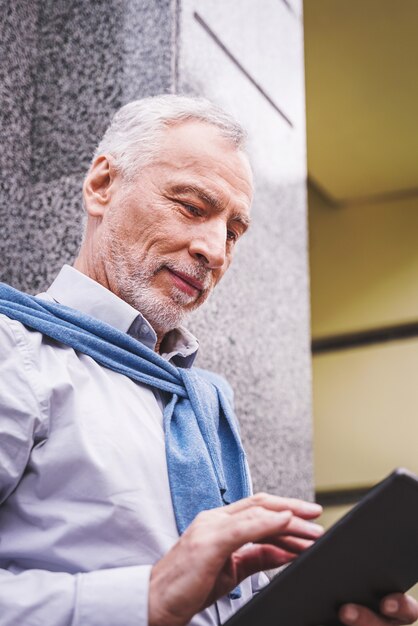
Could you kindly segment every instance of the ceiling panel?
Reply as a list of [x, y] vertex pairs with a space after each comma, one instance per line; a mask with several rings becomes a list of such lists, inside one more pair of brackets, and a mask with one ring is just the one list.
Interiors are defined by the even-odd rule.
[[418, 189], [418, 0], [304, 0], [308, 157], [308, 168], [310, 179], [334, 201], [348, 201], [408, 190]]

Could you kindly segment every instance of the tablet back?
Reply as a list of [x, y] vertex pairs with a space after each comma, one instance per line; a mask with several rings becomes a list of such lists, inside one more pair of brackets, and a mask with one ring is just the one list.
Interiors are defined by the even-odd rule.
[[225, 626], [340, 626], [337, 616], [338, 607], [347, 602], [353, 602], [377, 609], [380, 599], [386, 594], [397, 591], [406, 591], [418, 581], [418, 477], [406, 470], [397, 470], [374, 488], [347, 514], [332, 527], [307, 550], [273, 579], [263, 590], [226, 622]]

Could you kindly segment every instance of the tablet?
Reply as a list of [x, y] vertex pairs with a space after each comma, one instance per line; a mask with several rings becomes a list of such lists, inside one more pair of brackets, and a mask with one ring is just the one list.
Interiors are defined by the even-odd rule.
[[230, 626], [340, 626], [336, 611], [341, 605], [350, 602], [361, 604], [377, 610], [381, 598], [389, 593], [406, 591], [418, 581], [418, 476], [399, 468], [376, 486], [354, 507], [309, 548], [283, 570], [264, 588], [224, 624]]

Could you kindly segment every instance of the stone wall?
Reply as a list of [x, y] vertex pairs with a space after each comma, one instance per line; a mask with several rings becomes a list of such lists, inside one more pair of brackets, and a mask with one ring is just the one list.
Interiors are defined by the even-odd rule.
[[198, 365], [224, 373], [234, 388], [237, 408], [256, 488], [298, 496], [310, 496], [312, 488], [310, 366], [306, 210], [305, 117], [304, 110], [302, 1], [298, 0], [113, 0], [91, 2], [86, 0], [5, 1], [0, 42], [0, 100], [1, 174], [0, 187], [0, 279], [32, 293], [41, 290], [53, 279], [63, 262], [72, 262], [78, 247], [82, 212], [80, 188], [93, 149], [116, 109], [129, 100], [168, 91], [205, 95], [233, 113], [249, 130], [249, 149], [257, 184], [253, 213], [254, 226], [240, 244], [235, 262], [210, 302], [191, 321], [192, 330], [200, 337], [202, 347]]

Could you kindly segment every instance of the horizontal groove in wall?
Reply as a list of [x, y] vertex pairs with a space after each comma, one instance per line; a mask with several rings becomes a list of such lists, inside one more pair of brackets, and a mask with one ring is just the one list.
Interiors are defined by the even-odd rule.
[[243, 66], [238, 60], [230, 51], [214, 32], [197, 12], [194, 12], [194, 18], [213, 40], [222, 50], [235, 65], [246, 77], [259, 92], [269, 103], [284, 120], [292, 129], [294, 125], [287, 115], [283, 112], [263, 88]]
[[324, 507], [335, 506], [341, 506], [355, 504], [368, 493], [372, 486], [368, 486], [366, 487], [325, 491], [317, 491], [315, 495], [316, 501]]
[[393, 341], [404, 340], [418, 337], [418, 322], [411, 322], [403, 324], [344, 334], [325, 337], [312, 340], [311, 347], [313, 355], [361, 347]]
[[355, 196], [338, 199], [334, 196], [308, 173], [308, 185], [322, 197], [326, 203], [338, 209], [368, 205], [384, 204], [418, 198], [418, 187], [391, 190], [387, 192], [362, 196]]
[[337, 202], [340, 207], [346, 207], [376, 204], [387, 203], [405, 200], [418, 197], [418, 188], [413, 188], [397, 189], [382, 193], [368, 195], [360, 197], [345, 198]]

